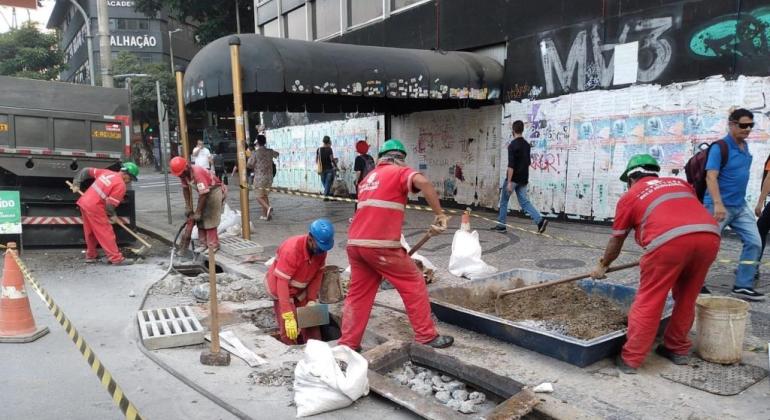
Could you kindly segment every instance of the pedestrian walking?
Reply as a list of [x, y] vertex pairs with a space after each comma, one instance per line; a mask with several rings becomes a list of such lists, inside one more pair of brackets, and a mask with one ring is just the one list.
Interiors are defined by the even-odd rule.
[[378, 165], [359, 185], [358, 194], [359, 206], [350, 225], [347, 246], [347, 252], [351, 270], [351, 280], [344, 304], [340, 343], [359, 351], [377, 291], [383, 278], [387, 279], [398, 291], [405, 305], [407, 315], [414, 331], [417, 342], [439, 348], [451, 346], [454, 340], [451, 336], [439, 335], [432, 319], [427, 289], [422, 273], [403, 248], [400, 241], [408, 194], [421, 192], [435, 215], [431, 228], [436, 234], [446, 230], [448, 218], [442, 210], [438, 196], [430, 181], [423, 175], [406, 166], [405, 160], [407, 153], [402, 143], [394, 138], [384, 143], [378, 154]]
[[[765, 248], [767, 235], [770, 231], [770, 203], [766, 204], [767, 198], [770, 193], [770, 177], [767, 176], [770, 171], [770, 156], [769, 154], [764, 166], [760, 195], [759, 195], [755, 209], [755, 214], [758, 218], [757, 223], [757, 227], [761, 242], [761, 248], [759, 260], [761, 263]], [[755, 280], [759, 280], [759, 267], [755, 275]]]
[[[728, 121], [728, 134], [723, 138], [728, 150], [727, 157], [722, 157], [721, 147], [711, 147], [706, 164], [706, 178], [707, 188], [703, 203], [719, 224], [722, 230], [728, 225], [741, 239], [743, 246], [736, 274], [736, 278], [731, 295], [748, 300], [755, 301], [765, 300], [765, 295], [754, 290], [754, 281], [762, 248], [762, 243], [754, 216], [745, 199], [752, 160], [747, 139], [754, 125], [752, 112], [741, 108], [731, 112]], [[726, 163], [721, 162], [726, 158]]]
[[311, 223], [307, 234], [289, 237], [277, 249], [274, 263], [270, 267], [265, 276], [265, 286], [269, 296], [273, 299], [276, 322], [279, 326], [281, 341], [289, 345], [306, 343], [310, 339], [321, 340], [321, 335], [319, 327], [306, 328], [298, 330], [296, 318], [296, 308], [316, 305], [322, 281], [327, 252], [334, 247], [334, 227], [328, 219], [317, 219]]
[[[207, 249], [218, 250], [220, 245], [217, 230], [221, 217], [226, 191], [220, 180], [208, 170], [198, 165], [190, 165], [187, 160], [181, 157], [173, 157], [169, 163], [169, 167], [172, 174], [180, 178], [185, 204], [185, 216], [194, 220], [198, 226], [199, 247], [194, 250], [201, 253]], [[198, 201], [193, 208], [191, 188], [198, 192]]]
[[498, 224], [490, 229], [504, 234], [507, 230], [506, 221], [510, 196], [515, 191], [518, 200], [521, 207], [532, 219], [537, 227], [538, 233], [545, 232], [548, 222], [535, 208], [530, 201], [528, 195], [529, 168], [531, 164], [530, 143], [523, 138], [524, 124], [520, 119], [511, 124], [514, 138], [507, 147], [508, 163], [505, 179], [502, 181], [499, 208]]
[[273, 211], [269, 201], [268, 194], [273, 182], [274, 172], [273, 159], [280, 157], [278, 152], [266, 146], [266, 137], [258, 134], [256, 142], [256, 149], [252, 152], [247, 165], [253, 172], [254, 176], [252, 185], [255, 187], [256, 199], [262, 208], [262, 215], [259, 220], [271, 220]]
[[316, 154], [317, 171], [321, 177], [321, 181], [324, 189], [322, 194], [325, 196], [324, 201], [329, 201], [328, 197], [331, 195], [331, 190], [334, 179], [336, 168], [336, 164], [337, 160], [334, 156], [331, 144], [331, 140], [329, 136], [324, 136], [322, 141], [323, 145], [317, 149]]
[[199, 139], [196, 146], [191, 153], [191, 157], [193, 160], [194, 165], [199, 166], [207, 170], [212, 170], [213, 162], [213, 158], [211, 153], [205, 145], [203, 141]]
[[117, 208], [124, 199], [128, 185], [137, 179], [139, 172], [138, 166], [132, 162], [123, 163], [119, 172], [109, 170], [88, 167], [81, 170], [72, 181], [72, 191], [77, 193], [82, 183], [89, 179], [95, 180], [76, 202], [81, 212], [86, 248], [85, 263], [98, 263], [98, 255], [97, 246], [101, 246], [108, 258], [110, 264], [117, 265], [125, 265], [134, 264], [134, 260], [123, 256], [118, 247], [114, 230], [112, 226], [117, 217]]
[[674, 307], [661, 344], [656, 349], [656, 353], [680, 365], [686, 365], [691, 344], [688, 335], [694, 321], [695, 303], [710, 267], [717, 255], [720, 243], [720, 228], [711, 215], [700, 203], [691, 185], [678, 178], [659, 178], [660, 165], [651, 155], [636, 155], [631, 158], [620, 179], [628, 184], [628, 190], [617, 203], [611, 236], [604, 253], [591, 275], [594, 279], [603, 278], [610, 265], [618, 256], [631, 229], [635, 230], [635, 240], [645, 251], [640, 263], [641, 274], [639, 288], [628, 314], [627, 339], [615, 363], [623, 373], [633, 374], [642, 363], [654, 342], [669, 290], [674, 298]]
[[[355, 159], [354, 164], [356, 195], [357, 199], [358, 185], [375, 167], [375, 162], [372, 156], [368, 154], [370, 146], [365, 140], [359, 140], [355, 145], [358, 155]], [[357, 201], [354, 205], [354, 212], [357, 208]]]

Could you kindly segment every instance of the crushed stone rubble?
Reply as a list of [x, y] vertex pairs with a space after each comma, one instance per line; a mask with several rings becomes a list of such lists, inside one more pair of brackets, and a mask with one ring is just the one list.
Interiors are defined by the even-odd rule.
[[408, 361], [403, 366], [392, 371], [386, 375], [401, 385], [409, 387], [411, 390], [424, 397], [432, 396], [441, 403], [454, 410], [464, 414], [476, 413], [485, 409], [488, 402], [486, 395], [478, 391], [468, 390], [466, 384], [449, 376], [412, 363]]
[[280, 367], [268, 368], [251, 372], [248, 377], [248, 382], [252, 385], [263, 385], [273, 387], [278, 387], [287, 386], [290, 390], [293, 384], [294, 372], [297, 362], [295, 361], [285, 361]]
[[[168, 276], [153, 286], [149, 293], [155, 295], [185, 295], [194, 297], [198, 301], [208, 301], [210, 292], [207, 273], [203, 273], [193, 277], [189, 277], [177, 274]], [[244, 302], [248, 300], [265, 299], [266, 295], [263, 288], [257, 281], [244, 278], [228, 273], [217, 273], [217, 296], [219, 301]]]

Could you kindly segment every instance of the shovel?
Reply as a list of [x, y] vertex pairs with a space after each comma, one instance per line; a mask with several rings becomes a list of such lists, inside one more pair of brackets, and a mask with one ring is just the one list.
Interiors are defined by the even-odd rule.
[[297, 318], [297, 325], [299, 329], [329, 324], [329, 313], [327, 304], [316, 303], [315, 305], [312, 305], [296, 308]]
[[[585, 273], [583, 274], [554, 281], [550, 281], [538, 284], [512, 289], [501, 291], [498, 292], [495, 299], [495, 312], [499, 315], [502, 311], [502, 298], [505, 296], [520, 293], [526, 291], [540, 289], [566, 283], [584, 279], [590, 277], [591, 273]], [[614, 266], [607, 269], [607, 273], [618, 271], [634, 267], [639, 265], [639, 261], [634, 261], [636, 262]]]
[[[143, 244], [142, 248], [136, 249], [132, 248], [130, 249], [134, 254], [142, 256], [146, 253], [147, 250], [153, 246], [138, 235], [127, 226], [123, 223], [121, 219], [116, 217], [115, 222], [127, 232]], [[69, 180], [64, 182], [72, 189], [73, 185]], [[81, 190], [77, 192], [82, 196], [84, 194]]]

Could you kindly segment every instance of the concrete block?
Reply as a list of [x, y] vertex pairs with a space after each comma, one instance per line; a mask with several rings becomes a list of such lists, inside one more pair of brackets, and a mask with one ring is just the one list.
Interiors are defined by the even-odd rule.
[[220, 247], [221, 251], [232, 256], [239, 256], [255, 254], [259, 254], [263, 252], [263, 246], [250, 240], [246, 240], [239, 237], [228, 237], [220, 240]]
[[188, 305], [166, 308], [141, 310], [137, 314], [141, 337], [145, 347], [151, 350], [200, 344], [204, 342], [204, 329]]

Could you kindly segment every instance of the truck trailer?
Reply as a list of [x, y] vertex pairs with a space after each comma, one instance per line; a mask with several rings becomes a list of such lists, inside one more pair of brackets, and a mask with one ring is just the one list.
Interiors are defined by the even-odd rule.
[[[21, 243], [25, 246], [58, 246], [83, 244], [82, 220], [76, 204], [78, 196], [66, 186], [65, 181], [70, 180], [83, 168], [92, 167], [119, 170], [122, 161], [130, 157], [130, 109], [128, 92], [123, 89], [106, 88], [84, 85], [0, 76], [0, 190], [19, 190], [21, 199], [22, 233]], [[129, 188], [125, 200], [117, 209], [119, 218], [135, 228], [135, 210], [134, 191]], [[116, 232], [119, 243], [129, 243], [132, 238], [119, 227]], [[11, 240], [0, 234], [0, 241]], [[91, 183], [87, 183], [81, 187], [84, 191]]]

